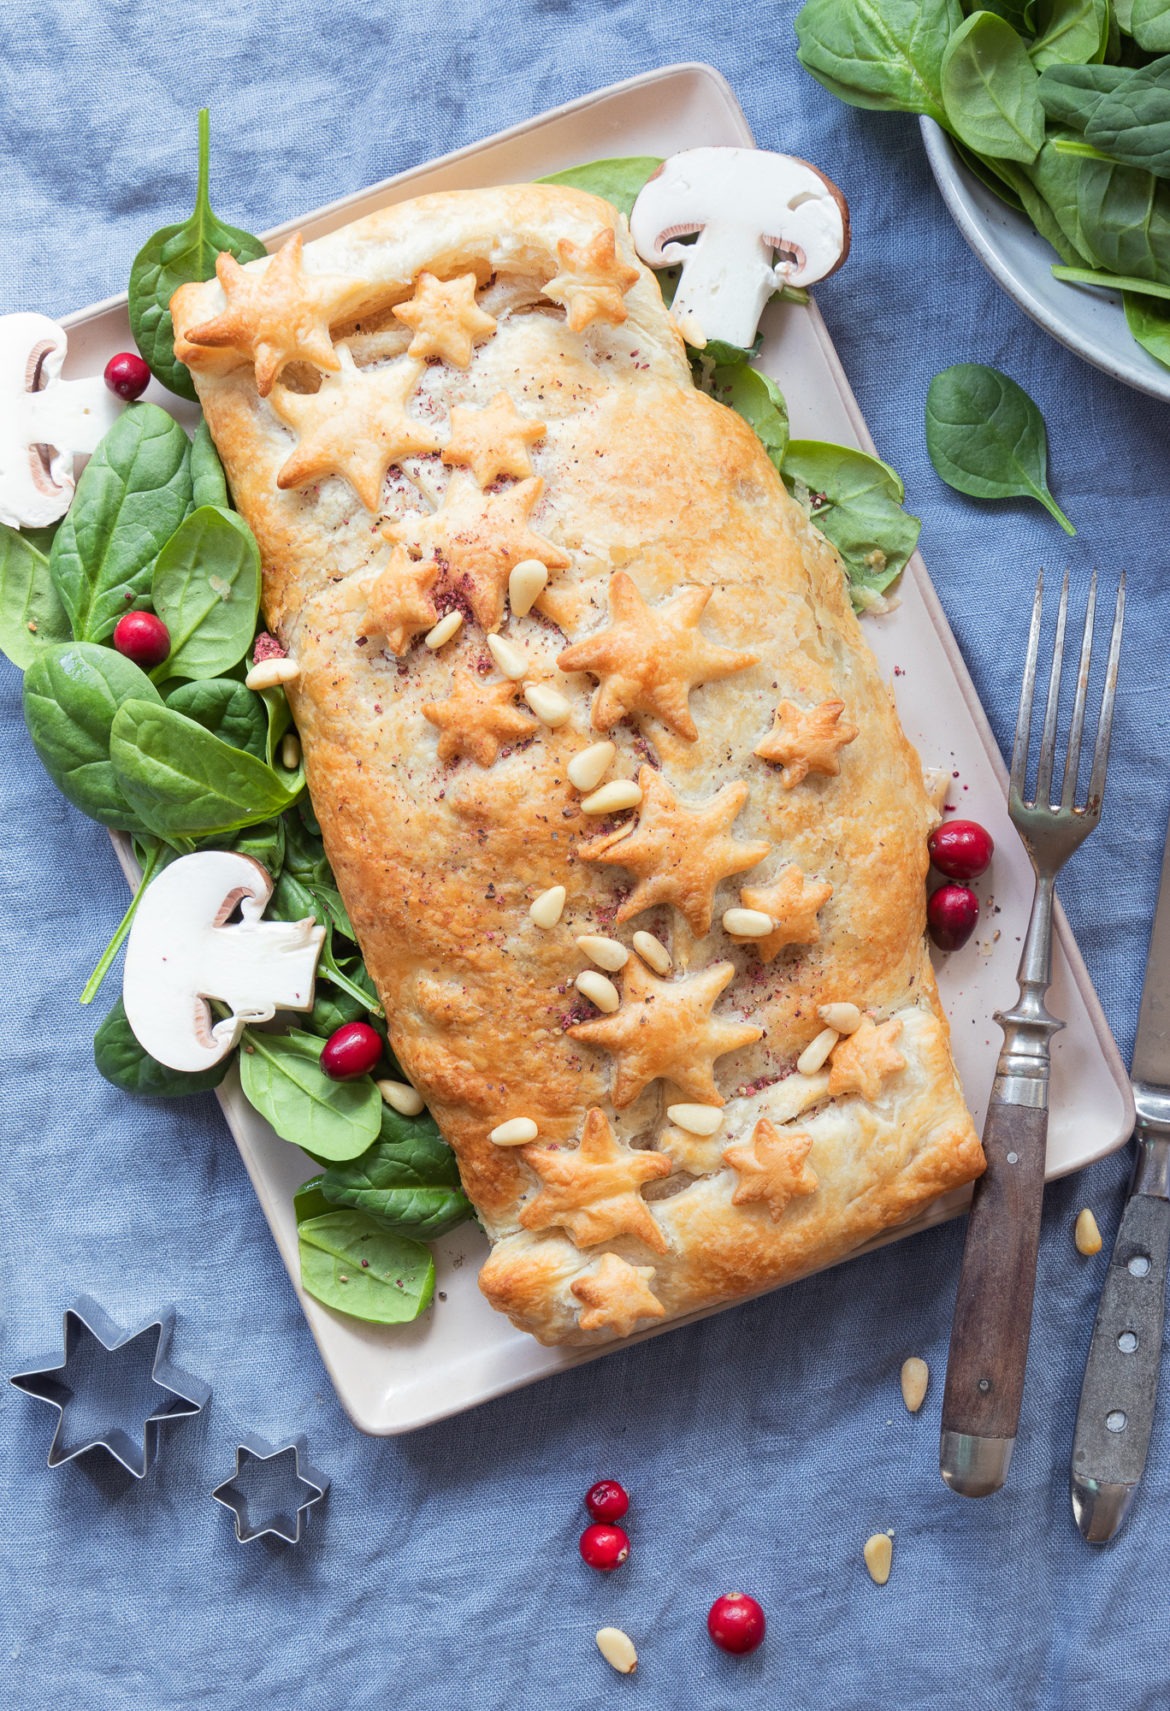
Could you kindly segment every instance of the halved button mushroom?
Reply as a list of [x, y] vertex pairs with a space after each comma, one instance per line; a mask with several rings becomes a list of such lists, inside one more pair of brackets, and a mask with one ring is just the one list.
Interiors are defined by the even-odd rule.
[[[730, 147], [706, 147], [686, 151], [668, 158], [640, 192], [630, 218], [631, 233], [639, 256], [655, 269], [682, 264], [683, 270], [671, 309], [691, 344], [699, 346], [716, 339], [744, 348], [752, 345], [764, 305], [780, 286], [804, 287], [827, 276], [843, 263], [849, 248], [848, 208], [842, 193], [827, 177], [801, 158], [765, 151]], [[692, 244], [678, 241], [694, 235]]]
[[0, 521], [17, 528], [42, 527], [63, 516], [74, 496], [74, 457], [91, 453], [124, 407], [100, 376], [68, 381], [59, 379], [67, 348], [67, 334], [58, 324], [40, 314], [25, 312], [0, 317]]
[[[313, 1005], [316, 966], [325, 929], [311, 918], [295, 923], [262, 920], [273, 886], [267, 871], [252, 858], [232, 851], [202, 851], [177, 859], [152, 881], [137, 909], [127, 945], [122, 998], [130, 1026], [143, 1049], [175, 1071], [196, 1071], [211, 1067], [235, 1047], [246, 1024], [269, 1020], [277, 1010], [308, 1011]], [[216, 1021], [209, 1006], [213, 998], [230, 1008], [230, 1017]], [[242, 919], [228, 925], [238, 906]]]

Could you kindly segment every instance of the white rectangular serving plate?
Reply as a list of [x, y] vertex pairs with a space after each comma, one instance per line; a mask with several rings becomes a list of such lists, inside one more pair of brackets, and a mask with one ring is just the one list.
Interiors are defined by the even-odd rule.
[[[571, 1351], [544, 1348], [488, 1307], [475, 1281], [487, 1244], [473, 1225], [438, 1241], [436, 1303], [413, 1325], [385, 1329], [335, 1314], [302, 1292], [292, 1192], [315, 1168], [298, 1149], [281, 1141], [242, 1096], [234, 1071], [217, 1094], [339, 1398], [356, 1427], [377, 1436], [407, 1432], [621, 1347]], [[867, 637], [893, 687], [904, 726], [928, 767], [945, 767], [954, 774], [950, 801], [990, 828], [997, 846], [980, 929], [964, 950], [938, 960], [938, 980], [953, 1032], [956, 1058], [972, 1113], [981, 1127], [1000, 1042], [992, 1012], [1015, 997], [1015, 970], [1032, 894], [1032, 868], [1006, 813], [1005, 772], [994, 738], [920, 557], [915, 554], [902, 580], [895, 610], [864, 621]], [[387, 204], [432, 191], [531, 180], [596, 158], [670, 154], [699, 145], [753, 145], [745, 117], [726, 81], [711, 66], [693, 64], [666, 68], [627, 80], [340, 201], [266, 235], [276, 240], [297, 229], [314, 238]], [[1058, 913], [1051, 1005], [1067, 1026], [1055, 1039], [1047, 1168], [1049, 1179], [1077, 1170], [1122, 1144], [1134, 1125], [1129, 1080], [1067, 924]], [[794, 435], [875, 449], [816, 306], [774, 305], [766, 312], [760, 366], [777, 380], [789, 403]], [[98, 373], [113, 352], [132, 346], [123, 295], [68, 318], [71, 374]], [[919, 1220], [889, 1232], [872, 1246], [913, 1234], [961, 1211], [969, 1193], [944, 1196]], [[156, 387], [149, 394], [190, 426], [194, 411]], [[137, 876], [127, 839], [114, 837], [127, 877]], [[1021, 584], [1020, 637], [1023, 642], [1028, 590]], [[687, 1319], [631, 1340], [663, 1334]]]

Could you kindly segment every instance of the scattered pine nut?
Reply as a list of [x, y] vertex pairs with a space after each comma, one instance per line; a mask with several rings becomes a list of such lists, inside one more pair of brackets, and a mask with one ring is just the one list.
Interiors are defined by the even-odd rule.
[[541, 893], [531, 904], [529, 910], [530, 917], [538, 927], [549, 930], [560, 921], [567, 895], [564, 885], [556, 885]]
[[847, 1036], [857, 1031], [860, 1026], [862, 1018], [861, 1010], [856, 1004], [849, 1002], [833, 1002], [819, 1007], [818, 1015], [827, 1027], [833, 1028], [838, 1034]]
[[604, 1659], [618, 1672], [629, 1675], [635, 1672], [637, 1665], [637, 1654], [632, 1641], [623, 1631], [614, 1627], [607, 1627], [597, 1630], [596, 1643]]
[[458, 609], [454, 609], [441, 618], [426, 635], [424, 641], [427, 648], [433, 651], [442, 647], [454, 636], [463, 624], [463, 615]]
[[535, 1140], [538, 1134], [538, 1126], [532, 1119], [520, 1117], [508, 1120], [496, 1126], [489, 1134], [489, 1140], [498, 1146], [508, 1147], [522, 1145]]
[[246, 676], [245, 685], [248, 689], [259, 692], [293, 682], [300, 676], [300, 669], [295, 660], [285, 657], [271, 657], [253, 666]]
[[1102, 1249], [1102, 1239], [1093, 1212], [1088, 1208], [1084, 1208], [1078, 1215], [1075, 1226], [1075, 1244], [1079, 1253], [1085, 1256], [1092, 1256]]
[[612, 972], [622, 969], [628, 961], [629, 953], [625, 946], [616, 940], [602, 935], [585, 934], [577, 937], [576, 942], [581, 951], [602, 969]]
[[498, 668], [504, 676], [514, 681], [519, 681], [525, 674], [528, 668], [528, 662], [523, 650], [505, 638], [494, 634], [489, 634], [486, 639], [488, 648]]
[[391, 1079], [382, 1079], [375, 1082], [384, 1102], [394, 1110], [405, 1116], [415, 1116], [421, 1114], [425, 1107], [422, 1097], [415, 1088], [406, 1083]]
[[885, 1585], [889, 1579], [892, 1563], [892, 1540], [888, 1534], [879, 1533], [871, 1536], [864, 1545], [863, 1554], [866, 1567], [873, 1581], [878, 1585]]
[[617, 988], [607, 977], [594, 970], [584, 970], [576, 978], [574, 984], [579, 992], [605, 1013], [613, 1013], [619, 1008], [620, 998]]
[[516, 564], [509, 574], [509, 601], [512, 612], [517, 616], [526, 616], [548, 583], [549, 575], [548, 569], [540, 560], [526, 559]]
[[814, 1075], [822, 1068], [839, 1037], [835, 1029], [827, 1026], [814, 1039], [799, 1056], [796, 1067], [799, 1073], [806, 1076]]
[[661, 942], [651, 934], [642, 929], [633, 935], [633, 946], [637, 953], [649, 967], [661, 976], [668, 974], [672, 967], [671, 954]]
[[592, 815], [605, 815], [638, 806], [641, 802], [643, 793], [640, 786], [632, 779], [611, 781], [583, 798], [581, 805], [583, 812]]
[[723, 928], [729, 935], [750, 938], [764, 938], [775, 930], [775, 923], [766, 912], [740, 907], [733, 907], [726, 910], [722, 918]]
[[925, 1398], [929, 1379], [929, 1369], [927, 1363], [919, 1357], [910, 1357], [903, 1363], [900, 1376], [901, 1390], [905, 1406], [909, 1412], [916, 1413], [920, 1409]]
[[616, 746], [612, 741], [602, 740], [588, 746], [574, 755], [568, 764], [567, 771], [570, 783], [579, 791], [586, 792], [596, 789], [615, 758]]
[[529, 684], [523, 691], [525, 700], [533, 712], [542, 723], [554, 729], [564, 724], [571, 716], [571, 704], [560, 692], [544, 684]]
[[680, 1103], [667, 1107], [667, 1116], [679, 1128], [690, 1134], [706, 1137], [714, 1135], [722, 1124], [724, 1114], [721, 1108], [693, 1103]]
[[289, 732], [282, 738], [280, 756], [282, 767], [289, 771], [295, 771], [301, 763], [302, 751], [299, 738], [294, 732]]

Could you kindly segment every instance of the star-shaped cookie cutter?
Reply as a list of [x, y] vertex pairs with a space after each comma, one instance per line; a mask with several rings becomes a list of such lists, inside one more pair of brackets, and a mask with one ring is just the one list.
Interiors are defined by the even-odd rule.
[[[237, 1445], [235, 1473], [212, 1491], [213, 1499], [233, 1512], [236, 1541], [242, 1545], [269, 1534], [290, 1544], [298, 1544], [302, 1536], [305, 1513], [325, 1496], [330, 1484], [329, 1477], [306, 1461], [307, 1442], [303, 1435], [277, 1447], [251, 1434]], [[268, 1468], [258, 1479], [249, 1469]]]
[[[157, 1457], [162, 1425], [198, 1414], [211, 1398], [211, 1387], [173, 1365], [167, 1357], [176, 1317], [173, 1306], [161, 1310], [135, 1329], [127, 1332], [93, 1299], [82, 1296], [63, 1313], [63, 1360], [10, 1377], [11, 1384], [56, 1409], [59, 1417], [48, 1455], [48, 1467], [55, 1467], [96, 1449], [104, 1450], [136, 1479], [143, 1479]], [[140, 1406], [133, 1429], [116, 1415], [127, 1399], [111, 1394], [121, 1376], [124, 1389], [130, 1363], [124, 1359], [111, 1364], [104, 1357], [119, 1355], [154, 1335], [153, 1355], [146, 1348], [134, 1351], [134, 1362], [161, 1396], [143, 1420]], [[73, 1402], [81, 1409], [89, 1402], [90, 1422], [74, 1443], [68, 1440], [68, 1409]], [[106, 1379], [100, 1382], [92, 1368], [95, 1356], [107, 1369]], [[109, 1410], [99, 1427], [93, 1422], [102, 1408]]]

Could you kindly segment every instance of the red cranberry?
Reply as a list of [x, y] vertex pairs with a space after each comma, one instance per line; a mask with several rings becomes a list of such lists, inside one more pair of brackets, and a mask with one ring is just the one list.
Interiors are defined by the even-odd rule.
[[593, 1485], [586, 1495], [585, 1502], [589, 1514], [595, 1522], [617, 1522], [628, 1512], [630, 1498], [620, 1483], [612, 1480], [602, 1480]]
[[163, 663], [172, 649], [167, 626], [153, 613], [135, 610], [124, 614], [113, 631], [113, 644], [116, 650], [145, 671]]
[[994, 852], [994, 842], [984, 827], [973, 821], [958, 820], [942, 824], [932, 832], [928, 840], [928, 847], [931, 859], [937, 870], [948, 878], [959, 881], [968, 881], [982, 875], [990, 865]]
[[321, 1067], [330, 1078], [337, 1080], [348, 1080], [367, 1074], [374, 1069], [382, 1054], [382, 1039], [376, 1030], [367, 1023], [351, 1022], [337, 1029], [326, 1042], [321, 1055]]
[[136, 400], [145, 392], [151, 377], [151, 372], [146, 362], [137, 353], [123, 352], [111, 358], [104, 370], [104, 380], [110, 390], [127, 402]]
[[979, 912], [978, 898], [968, 887], [955, 883], [947, 883], [935, 890], [927, 901], [927, 919], [930, 933], [936, 945], [943, 951], [957, 950], [967, 942], [975, 927]]
[[740, 1592], [733, 1592], [716, 1599], [709, 1610], [707, 1621], [709, 1635], [716, 1645], [728, 1653], [745, 1654], [754, 1650], [763, 1642], [767, 1623], [763, 1609], [755, 1598]]
[[604, 1572], [612, 1571], [625, 1562], [630, 1552], [630, 1541], [625, 1531], [619, 1526], [596, 1523], [587, 1527], [581, 1535], [579, 1543], [580, 1554], [588, 1566]]

